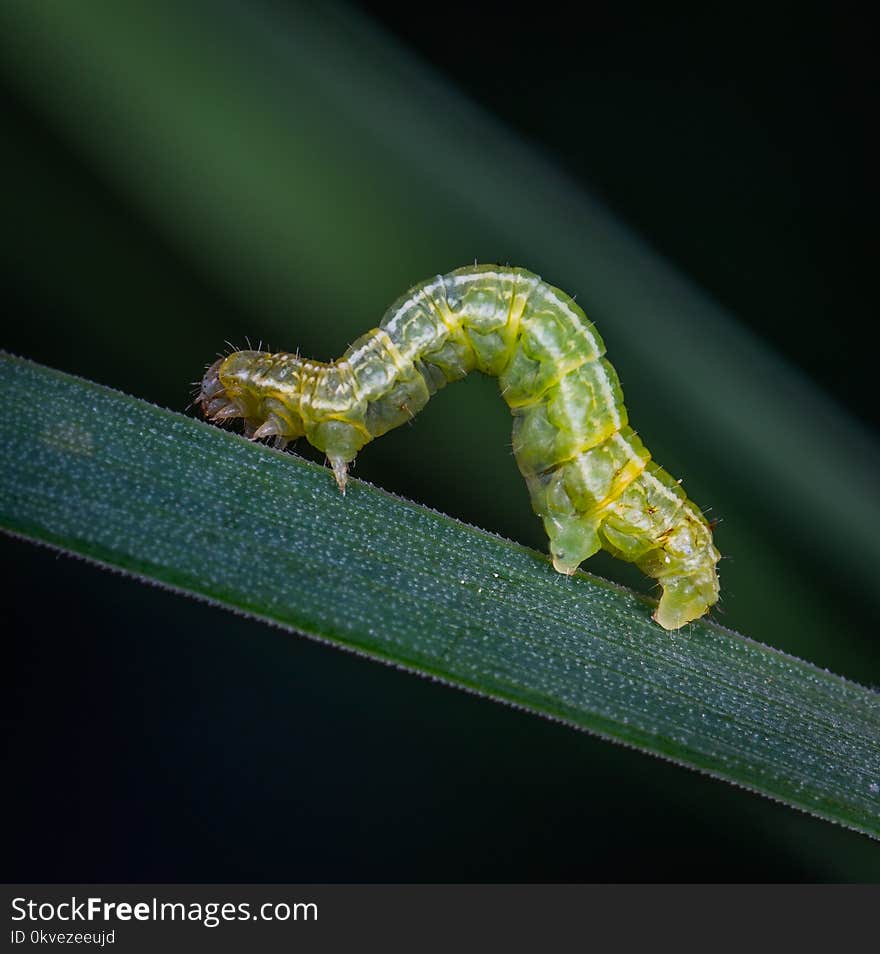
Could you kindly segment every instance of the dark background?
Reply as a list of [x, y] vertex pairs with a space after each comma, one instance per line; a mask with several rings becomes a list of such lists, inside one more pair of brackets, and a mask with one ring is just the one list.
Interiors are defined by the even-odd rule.
[[[444, 4], [445, 16], [434, 30], [417, 18], [388, 16], [383, 4], [360, 4], [550, 159], [586, 186], [767, 341], [784, 352], [855, 413], [876, 424], [874, 348], [852, 346], [865, 335], [876, 345], [877, 302], [868, 280], [878, 259], [876, 173], [878, 156], [873, 135], [876, 71], [865, 22], [834, 4], [709, 6], [638, 3], [587, 3], [575, 19], [566, 4], [544, 4], [530, 26], [503, 4]], [[552, 50], [553, 64], [542, 60], [546, 48]]]
[[[875, 880], [880, 856], [874, 843], [743, 792], [555, 725], [272, 630], [17, 541], [2, 539], [6, 652], [3, 692], [5, 807], [4, 881], [386, 881]], [[595, 194], [656, 249], [869, 428], [876, 426], [876, 156], [868, 151], [868, 120], [876, 114], [865, 25], [829, 6], [670, 10], [648, 4], [586, 5], [576, 22], [564, 7], [546, 3], [526, 17], [503, 5], [451, 5], [398, 15], [375, 3], [359, 10], [571, 178]], [[183, 411], [190, 381], [227, 337], [260, 336], [257, 301], [252, 309], [166, 234], [22, 84], [6, 71], [1, 133], [7, 165], [8, 213], [4, 217], [4, 348]], [[450, 454], [446, 476], [418, 467], [419, 441], [430, 441], [432, 422], [456, 412], [450, 403], [358, 467], [359, 474], [430, 505], [543, 547], [529, 514], [484, 512], [492, 491], [467, 453]], [[813, 554], [793, 553], [782, 531], [769, 552], [808, 588], [819, 581], [840, 627], [821, 648], [783, 632], [784, 647], [865, 682], [880, 683], [872, 606]], [[504, 444], [507, 427], [502, 407], [480, 442]], [[285, 4], [253, 3], [283, 28]], [[350, 327], [364, 331], [378, 316], [372, 302]], [[324, 358], [347, 343], [329, 332]], [[761, 638], [745, 611], [732, 621]], [[617, 574], [610, 560], [598, 572]]]

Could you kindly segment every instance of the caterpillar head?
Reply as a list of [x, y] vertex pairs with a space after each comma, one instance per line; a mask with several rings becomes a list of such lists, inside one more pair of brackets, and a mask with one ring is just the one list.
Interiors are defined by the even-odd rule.
[[200, 407], [203, 415], [210, 420], [215, 420], [219, 414], [230, 406], [230, 402], [225, 393], [225, 389], [220, 379], [219, 370], [225, 359], [220, 358], [208, 368], [202, 380], [196, 402]]

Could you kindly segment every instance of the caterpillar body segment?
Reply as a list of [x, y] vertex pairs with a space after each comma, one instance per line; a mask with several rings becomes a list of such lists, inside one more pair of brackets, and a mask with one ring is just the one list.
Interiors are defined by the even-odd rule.
[[598, 331], [570, 297], [525, 269], [485, 265], [461, 268], [416, 285], [389, 308], [379, 325], [353, 342], [340, 359], [326, 364], [287, 354], [237, 351], [208, 368], [198, 397], [205, 415], [214, 420], [244, 417], [246, 433], [255, 438], [273, 437], [280, 443], [303, 436], [327, 456], [343, 493], [349, 464], [365, 444], [411, 419], [439, 389], [475, 370], [497, 377], [513, 416], [513, 451], [528, 487], [534, 512], [541, 518], [549, 538], [554, 568], [568, 575], [600, 548], [633, 563], [662, 585], [662, 595], [653, 618], [666, 629], [676, 629], [704, 614], [720, 596], [716, 565], [720, 558], [706, 519], [673, 478], [656, 463], [629, 423], [621, 387]]

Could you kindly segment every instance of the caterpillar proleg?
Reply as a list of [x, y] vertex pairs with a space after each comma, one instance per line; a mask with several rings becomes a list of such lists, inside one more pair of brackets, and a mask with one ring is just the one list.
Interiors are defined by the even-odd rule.
[[525, 269], [475, 264], [417, 284], [389, 308], [378, 327], [359, 337], [336, 362], [320, 363], [293, 354], [241, 350], [215, 362], [204, 375], [198, 400], [206, 417], [215, 421], [243, 417], [247, 435], [255, 439], [273, 436], [280, 444], [303, 436], [326, 455], [344, 494], [348, 468], [363, 445], [411, 419], [439, 389], [475, 370], [498, 378], [502, 394], [513, 415], [513, 451], [528, 487], [534, 511], [543, 521], [555, 570], [568, 575], [601, 547], [659, 581], [663, 591], [653, 618], [664, 628], [674, 630], [703, 615], [718, 600], [717, 552], [707, 520], [672, 477], [656, 463], [629, 423], [620, 384], [597, 329], [572, 298]]

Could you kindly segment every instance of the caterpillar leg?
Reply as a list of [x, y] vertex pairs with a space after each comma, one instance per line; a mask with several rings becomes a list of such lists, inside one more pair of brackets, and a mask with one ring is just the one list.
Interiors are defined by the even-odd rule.
[[341, 457], [328, 455], [328, 459], [331, 465], [339, 489], [344, 496], [346, 492], [347, 476], [350, 462]]
[[568, 515], [553, 513], [544, 516], [543, 523], [550, 541], [549, 547], [554, 567], [557, 572], [567, 575], [573, 574], [582, 562], [600, 550], [601, 543], [597, 530], [597, 522], [595, 518], [574, 514]]
[[689, 622], [699, 618], [717, 601], [719, 594], [719, 587], [717, 575], [713, 564], [708, 567], [694, 571], [689, 574], [659, 579], [663, 590], [658, 606], [653, 615], [653, 619], [666, 629], [671, 630], [680, 628]]
[[720, 590], [716, 567], [720, 554], [713, 544], [711, 530], [700, 510], [688, 500], [678, 484], [661, 468], [652, 462], [611, 507], [600, 531], [605, 547], [612, 553], [635, 563], [646, 574], [657, 579], [662, 588], [662, 595], [652, 618], [667, 630], [677, 629], [702, 616], [717, 602]]

